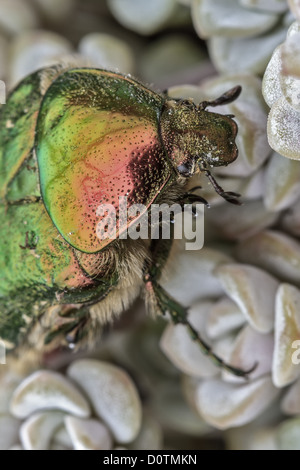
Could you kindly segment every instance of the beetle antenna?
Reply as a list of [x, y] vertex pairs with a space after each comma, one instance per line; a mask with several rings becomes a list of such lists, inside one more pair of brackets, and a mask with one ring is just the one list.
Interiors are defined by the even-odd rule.
[[238, 85], [238, 86], [235, 87], [229, 90], [223, 94], [218, 98], [212, 101], [204, 101], [200, 103], [199, 102], [198, 108], [201, 112], [201, 110], [205, 110], [208, 106], [214, 107], [216, 106], [228, 104], [232, 102], [237, 99], [240, 94], [242, 90], [242, 87]]

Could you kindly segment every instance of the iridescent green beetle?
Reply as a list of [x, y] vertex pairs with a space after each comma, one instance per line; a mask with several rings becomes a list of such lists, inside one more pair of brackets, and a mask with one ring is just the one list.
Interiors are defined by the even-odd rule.
[[204, 201], [201, 197], [186, 191], [187, 179], [198, 171], [204, 171], [220, 195], [233, 203], [238, 203], [237, 194], [224, 192], [211, 175], [208, 167], [230, 164], [238, 156], [235, 141], [237, 126], [232, 117], [208, 112], [207, 107], [230, 102], [240, 94], [240, 87], [236, 87], [213, 102], [204, 102], [197, 106], [190, 101], [172, 100], [166, 96], [155, 93], [131, 78], [102, 70], [84, 68], [68, 69], [58, 66], [41, 70], [24, 79], [10, 95], [6, 105], [2, 106], [0, 120], [0, 216], [1, 220], [0, 281], [0, 337], [16, 346], [24, 344], [35, 348], [54, 347], [66, 341], [82, 343], [84, 337], [89, 341], [96, 336], [100, 325], [108, 321], [129, 305], [140, 293], [144, 285], [151, 310], [162, 313], [169, 311], [174, 321], [186, 324], [193, 336], [216, 363], [239, 375], [247, 374], [224, 363], [211, 352], [188, 323], [186, 310], [169, 297], [158, 283], [160, 271], [167, 258], [172, 241], [158, 240], [146, 244], [143, 240], [100, 240], [96, 233], [97, 207], [104, 202], [115, 204], [119, 195], [126, 195], [130, 204], [142, 203], [149, 209], [152, 203], [163, 203]]

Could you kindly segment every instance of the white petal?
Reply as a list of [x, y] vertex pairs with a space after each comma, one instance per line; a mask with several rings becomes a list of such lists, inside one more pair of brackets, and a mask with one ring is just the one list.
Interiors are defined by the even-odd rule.
[[82, 38], [78, 46], [79, 52], [83, 55], [89, 58], [92, 66], [109, 70], [118, 71], [125, 73], [131, 73], [134, 69], [134, 59], [133, 54], [129, 46], [122, 40], [108, 34], [100, 33], [90, 33]]
[[268, 137], [270, 146], [277, 152], [282, 155], [289, 158], [299, 160], [300, 158], [300, 141], [299, 137], [300, 121], [300, 113], [291, 107], [285, 98], [286, 97], [282, 97], [272, 106], [268, 120]]
[[254, 200], [262, 197], [264, 193], [264, 183], [265, 173], [263, 169], [259, 169], [258, 171], [248, 178], [244, 179], [241, 186], [240, 193], [244, 199], [250, 200]]
[[226, 4], [223, 0], [193, 0], [192, 5], [192, 15], [194, 26], [200, 37], [205, 38], [215, 35], [234, 37], [239, 37], [252, 36], [263, 32], [274, 26], [277, 20], [277, 15], [266, 12], [258, 12], [254, 10], [245, 9], [240, 5], [238, 0], [226, 0]]
[[[2, 80], [5, 79], [8, 66], [8, 53], [7, 55], [8, 47], [8, 43], [7, 39], [3, 36], [0, 36], [0, 76]], [[4, 100], [2, 96], [0, 95], [1, 100], [0, 103], [3, 104], [5, 100]]]
[[67, 39], [53, 32], [39, 31], [30, 31], [17, 36], [14, 40], [11, 46], [11, 59], [9, 77], [11, 85], [15, 85], [20, 80], [27, 75], [40, 68], [57, 63], [56, 57], [62, 54], [66, 54], [72, 52], [72, 45]]
[[54, 411], [46, 411], [44, 412], [40, 412], [33, 415], [29, 418], [21, 425], [20, 432], [20, 436], [21, 442], [25, 450], [46, 450], [49, 448], [53, 435], [57, 428], [61, 426], [65, 417], [65, 413]]
[[70, 436], [67, 431], [65, 425], [62, 425], [53, 435], [52, 444], [58, 446], [60, 446], [67, 449], [72, 449], [73, 445]]
[[157, 420], [152, 417], [149, 413], [144, 415], [141, 431], [138, 436], [135, 441], [134, 441], [129, 445], [129, 449], [136, 450], [134, 451], [143, 450], [159, 450], [163, 448], [163, 432], [161, 427]]
[[279, 450], [300, 450], [300, 419], [298, 418], [287, 420], [281, 424], [276, 433], [276, 442]]
[[[217, 367], [213, 365], [212, 361], [204, 355], [197, 343], [191, 339], [186, 327], [183, 325], [174, 325], [170, 324], [165, 330], [160, 343], [160, 347], [173, 364], [180, 370], [185, 373], [194, 377], [210, 377], [215, 375], [219, 372]], [[194, 305], [189, 311], [189, 320], [194, 327], [199, 333], [200, 337], [205, 341], [208, 341], [204, 331], [207, 313], [212, 305], [212, 302], [202, 302]]]
[[11, 35], [14, 34], [19, 34], [23, 31], [37, 27], [38, 23], [38, 19], [33, 7], [30, 3], [19, 0], [1, 0], [0, 7], [0, 29], [3, 33]]
[[279, 211], [290, 207], [300, 196], [300, 164], [296, 161], [288, 159], [274, 152], [269, 160], [265, 176], [265, 193], [264, 202], [267, 209], [273, 211]]
[[[237, 337], [228, 360], [229, 364], [246, 371], [252, 368], [256, 362], [257, 366], [256, 368], [251, 374], [251, 379], [253, 380], [264, 375], [271, 373], [272, 367], [272, 360], [274, 345], [273, 333], [265, 334], [260, 334], [248, 325], [246, 325]], [[229, 381], [235, 381], [239, 380], [239, 382], [244, 379], [238, 379], [225, 371], [223, 373], [223, 378]]]
[[[21, 377], [15, 374], [11, 370], [7, 370], [7, 371], [0, 375], [0, 414], [5, 414], [9, 412], [9, 406], [12, 395], [17, 386], [18, 386], [22, 379]], [[1, 361], [0, 366], [1, 368]], [[1, 354], [1, 349], [0, 351]], [[1, 348], [1, 344], [0, 347]]]
[[241, 426], [253, 420], [260, 415], [262, 411], [268, 407], [280, 392], [272, 385], [271, 377], [266, 376], [242, 385], [237, 385], [224, 382], [219, 379], [213, 379], [205, 381], [199, 385], [196, 398], [199, 413], [207, 422], [220, 429], [226, 429], [232, 427]]
[[13, 417], [7, 414], [0, 414], [0, 450], [7, 450], [19, 441], [19, 431], [20, 421]]
[[127, 443], [133, 440], [137, 435], [140, 429], [142, 417], [141, 404], [136, 388], [130, 377], [123, 370], [108, 363], [103, 362], [91, 359], [84, 359], [73, 362], [68, 370], [69, 377], [77, 383], [85, 392], [92, 402], [96, 415], [100, 417], [107, 425], [117, 441], [121, 443]]
[[263, 423], [263, 427], [257, 423], [257, 418], [255, 421], [249, 424], [242, 427], [234, 428], [229, 429], [225, 434], [226, 436], [226, 450], [277, 450], [275, 438], [275, 431], [274, 427], [265, 427], [265, 423]]
[[28, 377], [18, 386], [13, 395], [10, 406], [11, 412], [15, 417], [24, 418], [38, 410], [45, 409], [55, 409], [62, 410], [81, 417], [88, 417], [90, 414], [90, 408], [88, 402], [72, 383], [59, 373], [45, 370], [46, 371], [37, 371]]
[[284, 230], [297, 237], [300, 237], [300, 200], [298, 200], [282, 215], [281, 224]]
[[293, 384], [291, 386], [287, 392], [286, 393], [282, 401], [281, 406], [283, 413], [289, 415], [299, 415], [300, 413], [300, 379]]
[[174, 243], [168, 260], [161, 276], [160, 283], [168, 292], [172, 296], [180, 303], [184, 306], [187, 307], [200, 300], [204, 297], [217, 297], [223, 294], [221, 285], [219, 281], [213, 273], [215, 267], [223, 263], [229, 262], [230, 258], [224, 254], [212, 249], [204, 248], [198, 251], [188, 251], [184, 250], [184, 244], [180, 243]]
[[[213, 350], [215, 354], [221, 358], [228, 364], [230, 364], [230, 357], [236, 338], [236, 331], [232, 331], [225, 336], [223, 336], [214, 341], [213, 346]], [[230, 379], [234, 381], [239, 380], [236, 376], [232, 374], [228, 374], [232, 378]], [[219, 369], [223, 377], [225, 373], [224, 369]]]
[[112, 447], [112, 440], [110, 435], [106, 427], [101, 423], [95, 419], [85, 419], [77, 418], [70, 416], [65, 416], [65, 422], [66, 428], [70, 436], [75, 450], [110, 450]]
[[281, 13], [286, 12], [287, 8], [286, 0], [239, 0], [241, 4], [248, 8], [251, 8], [259, 10]]
[[300, 78], [300, 32], [288, 36], [286, 42], [282, 46], [281, 50], [282, 64], [282, 70], [283, 74], [290, 75]]
[[[292, 76], [288, 74], [289, 72], [284, 68], [285, 66], [283, 62], [282, 68], [282, 72], [280, 75], [280, 81], [282, 92], [285, 98], [289, 104], [293, 109], [299, 113], [300, 109], [300, 78], [296, 77]], [[293, 68], [295, 75], [298, 71], [299, 77], [300, 77], [300, 64], [293, 62], [293, 64], [290, 59], [289, 63]], [[300, 38], [300, 33], [296, 36], [296, 35], [291, 37], [290, 40], [298, 39], [299, 42]], [[281, 48], [282, 54], [284, 53], [283, 47]]]
[[[198, 77], [197, 71], [201, 72], [201, 77], [205, 77], [212, 69], [212, 65], [204, 51], [199, 46], [192, 37], [177, 32], [164, 35], [150, 42], [147, 46], [143, 48], [143, 53], [139, 59], [139, 74], [145, 83], [155, 83], [156, 87], [162, 89], [162, 85], [165, 84], [168, 91], [168, 96], [170, 96], [170, 90], [169, 86], [173, 84], [180, 84], [190, 80], [190, 75]], [[180, 90], [180, 85], [175, 89]]]
[[[232, 163], [226, 167], [216, 167], [214, 170], [214, 174], [219, 175], [226, 176], [234, 178], [237, 177], [241, 177], [245, 178], [251, 176], [255, 170], [251, 167], [249, 165], [245, 154], [242, 150], [237, 159]], [[228, 114], [230, 114], [229, 111], [228, 109]], [[244, 197], [244, 193], [243, 194]]]
[[63, 2], [60, 0], [33, 0], [45, 17], [51, 21], [61, 22], [63, 20], [69, 15], [74, 7], [74, 0], [64, 0]]
[[227, 38], [220, 36], [215, 36], [210, 39], [208, 44], [211, 58], [218, 71], [224, 73], [240, 73], [263, 74], [269, 61], [270, 57], [276, 46], [285, 40], [286, 30], [280, 26], [275, 30], [261, 36], [256, 36], [248, 38]]
[[250, 443], [249, 450], [267, 450], [271, 451], [274, 450], [278, 450], [276, 438], [276, 434], [274, 428], [269, 427], [271, 428], [266, 428], [260, 429], [253, 435], [251, 440]]
[[[288, 284], [281, 284], [278, 290], [276, 297], [275, 330], [275, 343], [273, 359], [273, 378], [274, 384], [278, 387], [282, 387], [294, 381], [300, 374], [300, 369], [299, 365], [300, 361], [300, 340], [300, 312], [299, 308], [300, 302], [300, 290], [293, 286]], [[298, 340], [298, 343], [293, 343]]]
[[178, 4], [173, 0], [153, 0], [147, 2], [138, 0], [109, 0], [108, 6], [115, 17], [123, 26], [140, 34], [147, 35], [155, 33], [164, 27], [169, 23], [172, 23], [174, 19], [176, 20], [187, 17], [188, 9]]
[[300, 4], [299, 0], [288, 0], [288, 2], [289, 6], [296, 18], [300, 21]]
[[237, 247], [236, 254], [239, 260], [245, 263], [250, 263], [258, 266], [270, 272], [282, 280], [298, 284], [300, 283], [300, 243], [287, 235], [276, 231], [266, 230], [244, 241]]
[[259, 269], [249, 265], [231, 264], [227, 264], [216, 269], [216, 275], [221, 281], [224, 288], [227, 293], [237, 304], [253, 328], [262, 333], [270, 332], [273, 328], [274, 318], [275, 295], [279, 282], [274, 278], [265, 272]]
[[282, 96], [282, 92], [280, 80], [280, 75], [282, 66], [281, 53], [281, 46], [277, 46], [277, 47], [274, 51], [265, 71], [262, 84], [262, 90], [264, 98], [269, 107], [270, 107]]
[[[300, 32], [300, 22], [298, 21], [294, 21], [290, 26], [287, 33], [287, 38], [291, 37], [292, 35], [297, 34]], [[295, 0], [296, 2], [300, 0]], [[294, 0], [290, 0], [292, 1]]]
[[[262, 165], [270, 153], [270, 149], [265, 134], [265, 130], [267, 123], [267, 116], [265, 112], [245, 102], [237, 102], [230, 105], [230, 110], [234, 115], [239, 127], [239, 131], [236, 142], [242, 157], [253, 171], [262, 166]], [[249, 143], [249, 133], [252, 136]]]
[[[170, 381], [158, 384], [156, 388], [156, 392], [151, 402], [151, 408], [155, 416], [159, 417], [159, 420], [163, 427], [177, 433], [183, 433], [192, 436], [202, 436], [211, 432], [212, 428], [202, 419], [195, 412], [187, 403], [187, 401], [183, 395], [182, 391], [178, 385], [178, 381]], [[191, 378], [189, 377], [184, 377], [183, 388], [189, 387]], [[184, 391], [186, 397], [188, 394], [185, 389]]]
[[224, 297], [216, 302], [210, 309], [208, 313], [206, 327], [207, 333], [209, 337], [213, 339], [222, 336], [235, 329], [240, 327], [244, 324], [246, 320], [240, 309], [238, 307], [230, 298]]
[[274, 224], [278, 218], [278, 213], [267, 211], [262, 201], [258, 200], [244, 202], [243, 206], [230, 205], [228, 204], [210, 208], [206, 216], [207, 218], [218, 230], [219, 235], [232, 240], [247, 238]]

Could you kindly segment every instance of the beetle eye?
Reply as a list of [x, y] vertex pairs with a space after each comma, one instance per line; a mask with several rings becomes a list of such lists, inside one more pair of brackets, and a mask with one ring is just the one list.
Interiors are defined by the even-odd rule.
[[181, 175], [187, 177], [191, 176], [191, 171], [190, 165], [187, 164], [189, 163], [181, 163], [177, 168], [177, 169], [180, 174]]

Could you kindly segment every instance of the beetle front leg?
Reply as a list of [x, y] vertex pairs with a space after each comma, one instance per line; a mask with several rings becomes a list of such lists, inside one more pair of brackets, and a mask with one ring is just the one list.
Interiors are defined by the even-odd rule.
[[242, 204], [238, 199], [241, 195], [235, 192], [229, 191], [224, 191], [222, 187], [218, 184], [216, 180], [209, 170], [200, 167], [200, 170], [205, 173], [212, 185], [215, 191], [223, 198], [227, 201], [231, 203], [236, 205], [240, 205]]
[[188, 320], [188, 310], [181, 305], [169, 295], [157, 281], [148, 273], [144, 275], [144, 281], [147, 289], [151, 290], [155, 296], [158, 308], [163, 315], [169, 314], [174, 324], [181, 324], [185, 326], [192, 340], [198, 344], [202, 352], [217, 366], [233, 374], [233, 375], [247, 379], [257, 366], [256, 362], [251, 369], [245, 370], [232, 366], [224, 361], [214, 353], [210, 345], [207, 344], [201, 337], [196, 330]]
[[202, 186], [196, 186], [192, 188], [187, 192], [183, 194], [179, 201], [180, 202], [183, 204], [193, 204], [198, 202], [203, 204], [209, 208], [210, 206], [206, 199], [199, 195], [193, 193], [197, 190], [202, 188], [200, 187]]

